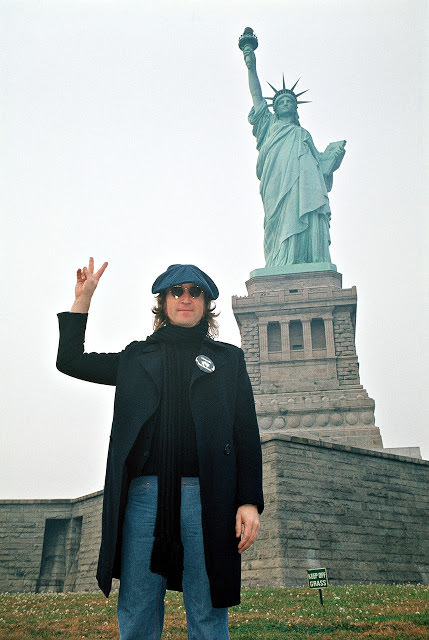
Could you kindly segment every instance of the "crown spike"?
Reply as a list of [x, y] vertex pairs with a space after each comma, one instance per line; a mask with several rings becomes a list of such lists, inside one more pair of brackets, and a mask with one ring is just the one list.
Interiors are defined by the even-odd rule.
[[276, 88], [267, 81], [267, 85], [268, 83], [269, 85], [273, 90], [276, 94], [278, 91]]
[[283, 89], [286, 89], [285, 83], [284, 72], [283, 75]]
[[297, 98], [307, 92], [309, 90], [305, 90], [301, 92], [297, 94], [294, 95], [297, 97]]
[[290, 90], [293, 91], [300, 80], [300, 78], [298, 78], [298, 79], [295, 83], [291, 88]]
[[302, 104], [309, 103], [312, 101], [297, 101], [297, 104]]

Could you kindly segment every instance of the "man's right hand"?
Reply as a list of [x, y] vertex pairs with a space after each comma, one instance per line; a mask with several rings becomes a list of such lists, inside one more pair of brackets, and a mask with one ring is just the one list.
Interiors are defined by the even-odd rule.
[[87, 313], [91, 302], [92, 296], [102, 275], [107, 267], [108, 263], [105, 261], [98, 271], [94, 273], [94, 261], [93, 257], [90, 257], [88, 267], [79, 268], [77, 271], [77, 279], [75, 287], [75, 299], [70, 312], [79, 313]]

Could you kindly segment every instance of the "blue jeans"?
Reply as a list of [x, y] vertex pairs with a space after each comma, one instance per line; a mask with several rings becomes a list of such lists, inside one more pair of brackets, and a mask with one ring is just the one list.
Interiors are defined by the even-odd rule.
[[[150, 571], [149, 567], [154, 538], [153, 534], [156, 520], [158, 484], [156, 476], [144, 476], [133, 479], [130, 486], [123, 528], [121, 577], [117, 611], [120, 634], [120, 640], [160, 640], [162, 632], [164, 619], [164, 600], [166, 589], [166, 579]], [[183, 595], [186, 612], [188, 632], [188, 640], [229, 640], [228, 625], [228, 608], [212, 608], [209, 584], [205, 564], [201, 518], [201, 506], [199, 482], [198, 478], [182, 478], [181, 497], [181, 537], [184, 549]]]

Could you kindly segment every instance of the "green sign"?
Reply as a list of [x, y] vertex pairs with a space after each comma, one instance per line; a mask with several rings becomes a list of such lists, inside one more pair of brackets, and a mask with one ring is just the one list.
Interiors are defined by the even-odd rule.
[[328, 587], [328, 581], [327, 572], [326, 568], [320, 568], [316, 569], [307, 570], [307, 576], [308, 584], [309, 588], [315, 588], [320, 589], [324, 587]]

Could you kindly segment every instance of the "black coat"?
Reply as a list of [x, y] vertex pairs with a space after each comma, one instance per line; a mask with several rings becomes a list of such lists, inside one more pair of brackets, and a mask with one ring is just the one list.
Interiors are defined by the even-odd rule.
[[[261, 447], [252, 391], [242, 350], [232, 345], [205, 338], [201, 352], [215, 363], [214, 373], [205, 373], [195, 365], [190, 384], [190, 404], [196, 430], [202, 509], [202, 519], [206, 566], [209, 579], [213, 607], [227, 607], [240, 603], [240, 556], [237, 550], [238, 541], [235, 535], [235, 518], [238, 505], [255, 504], [261, 513], [263, 508]], [[102, 536], [97, 575], [98, 584], [105, 595], [110, 595], [112, 577], [120, 578], [120, 556], [122, 524], [130, 479], [125, 461], [141, 431], [140, 441], [145, 443], [143, 464], [149, 454], [152, 436], [149, 419], [157, 409], [160, 399], [162, 368], [159, 345], [145, 342], [133, 342], [120, 353], [84, 353], [84, 342], [87, 314], [59, 313], [60, 338], [56, 368], [68, 375], [88, 381], [116, 386], [114, 413], [107, 464], [103, 504]]]

